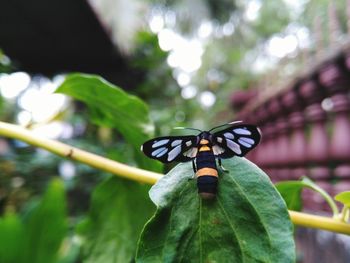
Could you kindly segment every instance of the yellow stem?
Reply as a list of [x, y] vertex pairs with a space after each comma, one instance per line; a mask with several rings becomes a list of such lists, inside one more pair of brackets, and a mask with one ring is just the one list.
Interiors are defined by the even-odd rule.
[[[23, 141], [27, 143], [47, 150], [57, 155], [84, 163], [88, 165], [128, 179], [150, 184], [156, 183], [162, 176], [162, 174], [157, 173], [129, 166], [79, 149], [51, 139], [43, 138], [30, 131], [19, 126], [3, 122], [0, 122], [0, 135], [11, 138]], [[331, 218], [307, 214], [293, 211], [289, 211], [292, 222], [297, 225], [342, 233], [350, 235], [350, 225]]]
[[101, 170], [103, 170], [128, 179], [150, 184], [154, 184], [163, 175], [161, 174], [129, 166], [92, 153], [87, 152], [63, 143], [50, 139], [45, 138], [35, 135], [35, 133], [23, 128], [20, 126], [2, 122], [0, 122], [0, 135], [11, 138], [20, 140], [27, 143], [47, 150], [57, 155], [81, 162]]
[[345, 234], [350, 235], [350, 224], [345, 223], [335, 219], [327, 217], [308, 214], [294, 211], [289, 211], [289, 214], [294, 224], [306, 227], [321, 229]]

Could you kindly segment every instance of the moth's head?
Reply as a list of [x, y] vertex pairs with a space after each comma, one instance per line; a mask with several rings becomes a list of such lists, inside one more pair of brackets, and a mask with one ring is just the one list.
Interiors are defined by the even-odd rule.
[[211, 143], [212, 137], [211, 133], [207, 132], [208, 131], [204, 131], [202, 132], [198, 135], [200, 140], [199, 143], [202, 145], [207, 145]]

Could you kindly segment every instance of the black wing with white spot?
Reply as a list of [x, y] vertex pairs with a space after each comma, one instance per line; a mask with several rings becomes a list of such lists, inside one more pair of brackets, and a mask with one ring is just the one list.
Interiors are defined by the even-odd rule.
[[161, 137], [150, 140], [146, 142], [141, 146], [141, 150], [149, 157], [160, 161], [164, 163], [169, 163], [174, 161], [181, 162], [186, 162], [191, 160], [196, 157], [198, 149], [197, 145], [199, 140], [196, 136], [170, 136], [168, 137]]
[[236, 155], [241, 157], [247, 154], [251, 150], [259, 144], [261, 137], [260, 130], [256, 126], [247, 124], [237, 124], [239, 125], [234, 125], [228, 128], [213, 134], [213, 148], [214, 154], [218, 157], [223, 159], [232, 157]]

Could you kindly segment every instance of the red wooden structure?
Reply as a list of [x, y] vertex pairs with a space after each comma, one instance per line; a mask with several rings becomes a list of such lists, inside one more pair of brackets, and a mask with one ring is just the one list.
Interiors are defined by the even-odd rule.
[[[350, 120], [349, 116], [350, 110], [350, 50], [346, 47], [335, 56], [321, 63], [306, 75], [295, 80], [292, 85], [262, 100], [258, 98], [259, 94], [255, 96], [257, 102], [249, 96], [239, 96], [240, 100], [246, 99], [246, 105], [240, 109], [236, 107], [244, 104], [236, 98], [232, 101], [234, 108], [238, 110], [238, 119], [257, 124], [262, 130], [263, 138], [260, 146], [248, 158], [259, 165], [270, 176], [273, 181], [288, 180], [294, 180], [306, 175], [311, 178], [333, 195], [350, 188]], [[310, 192], [305, 200], [306, 208], [316, 210], [327, 210], [327, 206]]]

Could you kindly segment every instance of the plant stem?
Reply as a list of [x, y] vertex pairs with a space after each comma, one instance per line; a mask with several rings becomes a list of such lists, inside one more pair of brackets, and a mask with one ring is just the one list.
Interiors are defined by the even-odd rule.
[[339, 233], [350, 235], [350, 224], [348, 224], [332, 218], [314, 215], [299, 212], [293, 211], [289, 211], [290, 216], [294, 224], [306, 227], [321, 229]]
[[341, 221], [346, 223], [347, 222], [349, 218], [349, 214], [350, 208], [345, 205], [344, 204], [342, 211], [340, 215], [340, 219]]
[[[60, 156], [81, 162], [98, 169], [103, 170], [122, 177], [132, 180], [145, 183], [152, 184], [156, 183], [162, 176], [162, 174], [157, 173], [129, 166], [79, 149], [54, 140], [41, 137], [36, 135], [32, 132], [19, 126], [3, 122], [0, 122], [0, 135], [10, 138], [20, 140], [34, 146], [42, 148]], [[307, 214], [293, 211], [289, 211], [292, 222], [297, 225], [314, 228], [322, 229], [346, 234], [350, 235], [350, 225], [331, 218]]]
[[163, 175], [161, 174], [129, 166], [92, 153], [90, 153], [54, 140], [41, 137], [30, 131], [19, 126], [3, 122], [0, 122], [0, 135], [22, 141], [34, 146], [40, 147], [60, 156], [81, 162], [98, 169], [103, 170], [128, 179], [150, 184], [154, 184]]
[[332, 210], [333, 216], [333, 218], [338, 218], [339, 216], [339, 212], [338, 208], [336, 204], [333, 200], [331, 196], [324, 190], [317, 185], [309, 179], [307, 178], [303, 178], [302, 181], [306, 187], [307, 187], [319, 193], [326, 201]]

